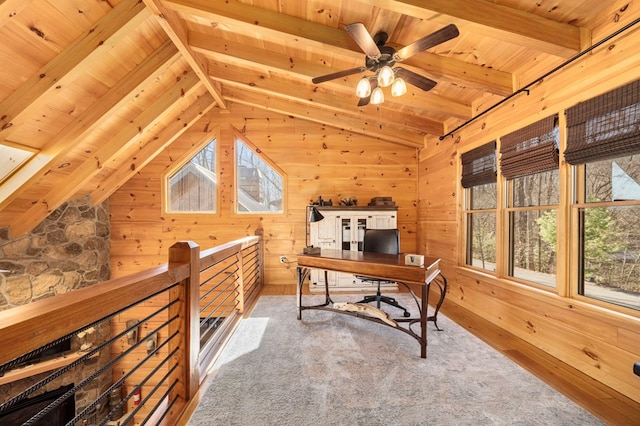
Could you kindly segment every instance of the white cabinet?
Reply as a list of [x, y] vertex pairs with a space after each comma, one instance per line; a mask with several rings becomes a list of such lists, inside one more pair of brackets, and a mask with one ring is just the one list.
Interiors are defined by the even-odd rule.
[[364, 232], [367, 227], [367, 216], [357, 216], [341, 215], [336, 217], [336, 223], [339, 228], [338, 231], [338, 239], [339, 243], [337, 244], [336, 248], [344, 250], [357, 251], [362, 251], [363, 247], [363, 240]]
[[[310, 224], [310, 241], [312, 245], [322, 248], [356, 251], [363, 251], [363, 238], [365, 229], [393, 229], [397, 227], [397, 207], [318, 207], [317, 208], [325, 218], [321, 221]], [[328, 281], [332, 291], [374, 291], [374, 285], [361, 281], [351, 274], [328, 271]], [[324, 270], [312, 270], [310, 276], [310, 292], [324, 292]], [[394, 283], [385, 288], [398, 288]]]

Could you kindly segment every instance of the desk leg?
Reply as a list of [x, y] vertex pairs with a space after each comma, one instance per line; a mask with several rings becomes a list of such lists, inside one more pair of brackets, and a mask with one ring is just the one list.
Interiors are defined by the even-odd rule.
[[331, 304], [333, 304], [333, 302], [330, 296], [329, 290], [328, 279], [328, 271], [326, 270], [324, 271], [325, 287], [325, 305], [327, 306]]
[[435, 309], [434, 315], [428, 317], [428, 321], [433, 321], [435, 326], [438, 331], [442, 331], [437, 324], [437, 316], [441, 306], [443, 304], [447, 291], [448, 284], [446, 279], [441, 272], [438, 277], [443, 280], [441, 285], [439, 281], [437, 276], [434, 280], [438, 286], [440, 290], [440, 297]]
[[420, 341], [421, 347], [421, 358], [427, 358], [427, 331], [428, 311], [427, 313], [428, 305], [428, 297], [429, 293], [430, 283], [426, 283], [422, 286], [421, 309], [420, 315], [421, 331], [421, 337]]
[[297, 310], [297, 319], [301, 321], [301, 311], [302, 311], [301, 307], [302, 287], [304, 279], [303, 267], [298, 266], [297, 269], [297, 277], [298, 279], [296, 292]]
[[311, 268], [297, 266], [297, 282], [296, 295], [297, 315], [297, 319], [300, 320], [301, 318], [301, 312], [306, 309], [314, 309], [323, 308], [328, 306], [333, 303], [330, 296], [328, 282], [326, 279], [327, 277], [327, 273], [325, 270], [325, 301], [323, 304], [313, 305], [302, 305], [302, 290], [304, 283], [305, 279], [309, 276]]

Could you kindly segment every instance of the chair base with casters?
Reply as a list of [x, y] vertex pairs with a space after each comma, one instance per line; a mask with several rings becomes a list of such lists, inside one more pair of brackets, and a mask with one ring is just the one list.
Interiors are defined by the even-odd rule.
[[[399, 304], [396, 299], [388, 296], [381, 295], [380, 288], [380, 284], [378, 284], [378, 288], [375, 295], [368, 295], [358, 302], [356, 303], [367, 303], [376, 302], [376, 307], [380, 308], [382, 302], [395, 307], [404, 311], [403, 314], [404, 317], [410, 317], [411, 315], [409, 311], [404, 307]], [[365, 277], [357, 277], [364, 281], [373, 281]]]

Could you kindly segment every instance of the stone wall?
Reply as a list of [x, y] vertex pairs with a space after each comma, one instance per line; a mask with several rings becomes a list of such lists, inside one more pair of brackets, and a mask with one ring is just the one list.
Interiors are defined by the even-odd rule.
[[92, 285], [110, 278], [110, 219], [108, 201], [95, 207], [91, 205], [89, 195], [85, 197], [65, 203], [28, 234], [16, 239], [11, 239], [9, 228], [0, 228], [0, 269], [9, 271], [0, 274], [0, 310], [5, 310], [37, 300]]
[[[0, 273], [0, 311], [108, 280], [110, 276], [110, 217], [108, 201], [98, 206], [91, 206], [90, 197], [86, 196], [63, 204], [27, 235], [12, 240], [9, 228], [0, 228], [0, 270], [10, 271]], [[35, 394], [43, 393], [71, 383], [78, 383], [94, 372], [96, 368], [110, 362], [110, 353], [106, 349], [96, 357], [72, 369], [70, 373], [55, 379]], [[111, 371], [109, 369], [75, 395], [77, 412], [83, 409], [111, 384]], [[89, 343], [94, 347], [110, 338], [110, 323], [104, 323], [98, 327], [82, 341], [75, 335], [71, 341], [71, 352], [79, 352], [82, 343]], [[4, 401], [29, 387], [51, 373], [43, 373], [0, 386], [0, 401]], [[106, 409], [104, 402], [97, 406], [98, 411]]]

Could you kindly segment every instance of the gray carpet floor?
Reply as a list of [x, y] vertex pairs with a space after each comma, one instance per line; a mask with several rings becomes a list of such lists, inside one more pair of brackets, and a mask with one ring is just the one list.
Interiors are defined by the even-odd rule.
[[[438, 322], [443, 331], [437, 331], [429, 322], [427, 359], [420, 358], [420, 347], [415, 339], [391, 328], [350, 316], [324, 311], [303, 311], [302, 322], [296, 319], [295, 296], [262, 296], [249, 318], [243, 319], [210, 372], [213, 377], [188, 425], [494, 425], [601, 425], [600, 421], [567, 398], [441, 314]], [[334, 302], [345, 300], [345, 296], [335, 296]], [[305, 297], [304, 304], [311, 304], [312, 297]]]

